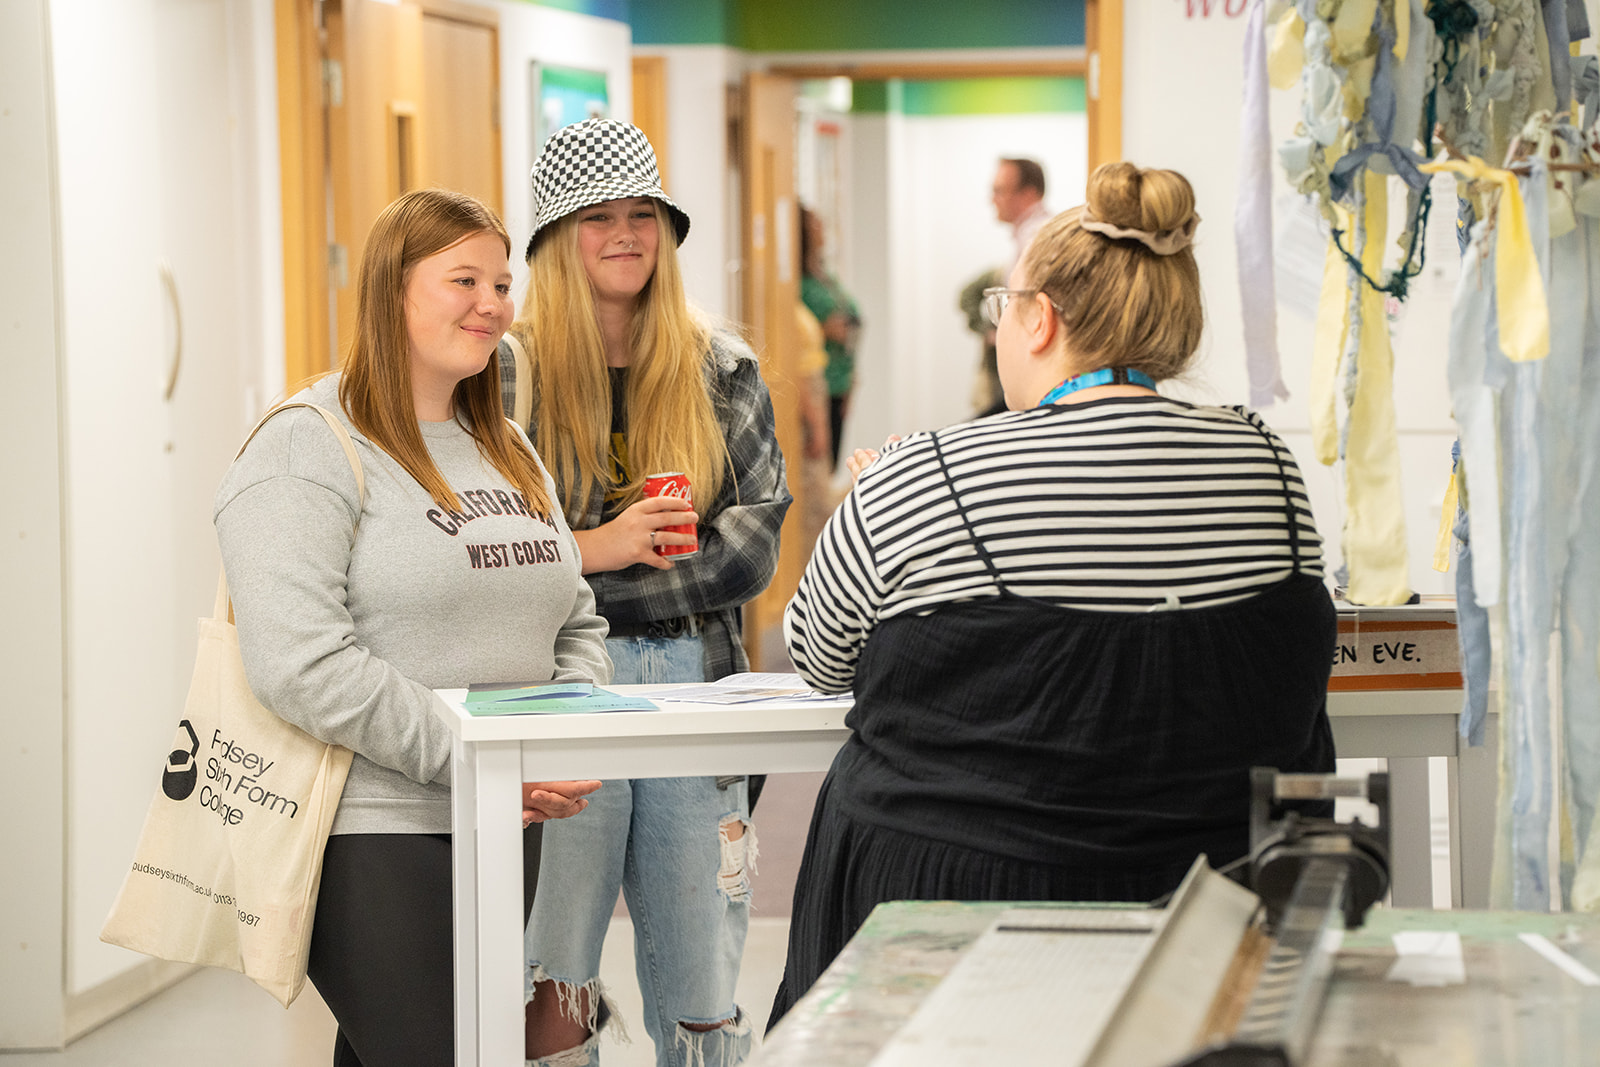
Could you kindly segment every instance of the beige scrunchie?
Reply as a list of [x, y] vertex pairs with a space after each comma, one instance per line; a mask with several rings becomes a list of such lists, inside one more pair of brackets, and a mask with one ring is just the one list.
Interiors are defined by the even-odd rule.
[[1118, 239], [1130, 239], [1139, 241], [1156, 254], [1164, 256], [1171, 255], [1190, 245], [1200, 216], [1194, 212], [1181, 227], [1156, 232], [1118, 227], [1095, 219], [1085, 205], [1080, 212], [1079, 223], [1082, 229]]

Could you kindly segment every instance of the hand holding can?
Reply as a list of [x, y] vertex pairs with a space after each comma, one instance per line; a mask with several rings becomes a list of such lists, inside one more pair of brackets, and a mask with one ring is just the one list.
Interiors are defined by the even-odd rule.
[[[643, 493], [644, 497], [666, 496], [679, 498], [687, 502], [692, 501], [691, 487], [687, 475], [681, 472], [664, 472], [650, 475], [645, 479]], [[684, 534], [696, 537], [696, 543], [684, 545], [657, 545], [654, 550], [659, 556], [679, 558], [695, 554], [698, 550], [696, 526], [692, 524], [661, 527], [662, 532]]]

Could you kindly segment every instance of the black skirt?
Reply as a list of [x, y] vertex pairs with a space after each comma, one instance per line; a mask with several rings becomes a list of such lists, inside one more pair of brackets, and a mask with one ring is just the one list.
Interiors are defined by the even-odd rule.
[[895, 900], [1034, 901], [1150, 901], [1173, 891], [1199, 854], [1219, 868], [1247, 853], [1251, 766], [1306, 772], [1332, 772], [1335, 754], [1324, 702], [1336, 619], [1320, 580], [1300, 574], [1248, 600], [1218, 607], [1149, 614], [1077, 612], [1008, 595], [951, 606], [928, 616], [894, 618], [873, 631], [856, 674], [856, 704], [845, 721], [855, 732], [834, 761], [814, 811], [794, 896], [786, 968], [770, 1020], [775, 1022], [820, 976], [877, 904]]
[[834, 780], [831, 772], [818, 794], [794, 894], [785, 967], [768, 1022], [769, 1030], [819, 978], [878, 904], [898, 900], [1001, 901], [1153, 901], [1175, 890], [1193, 859], [1161, 869], [1131, 870], [1100, 866], [1060, 866], [1001, 855], [875, 825], [851, 817], [828, 799]]

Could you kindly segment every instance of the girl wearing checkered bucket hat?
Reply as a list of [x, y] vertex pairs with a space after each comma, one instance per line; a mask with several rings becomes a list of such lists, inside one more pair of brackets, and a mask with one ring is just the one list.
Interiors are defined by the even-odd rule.
[[[532, 172], [536, 219], [528, 248], [530, 274], [521, 312], [500, 349], [503, 399], [514, 419], [526, 427], [551, 472], [603, 616], [617, 683], [710, 681], [749, 666], [739, 638], [739, 607], [767, 586], [776, 568], [780, 525], [790, 501], [768, 393], [748, 345], [690, 308], [676, 255], [690, 219], [661, 189], [654, 153], [643, 132], [626, 123], [598, 118], [566, 127], [551, 138]], [[703, 778], [608, 781], [568, 834], [547, 825], [535, 907], [527, 930], [530, 1053], [547, 1057], [532, 1063], [598, 1064], [598, 1033], [614, 1015], [598, 979], [601, 945], [620, 889], [633, 919], [645, 1020], [661, 1067], [740, 1062], [751, 1047], [750, 1025], [733, 997], [747, 925], [755, 843], [745, 778]], [[645, 495], [645, 478], [662, 470], [686, 473], [692, 499]], [[663, 549], [692, 547], [694, 555], [662, 555]]]

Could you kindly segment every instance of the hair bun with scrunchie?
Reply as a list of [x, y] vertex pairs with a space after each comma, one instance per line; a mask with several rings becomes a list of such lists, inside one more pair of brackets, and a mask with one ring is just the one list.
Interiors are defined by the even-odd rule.
[[1090, 175], [1086, 190], [1086, 200], [1079, 217], [1080, 228], [1114, 240], [1135, 240], [1157, 255], [1170, 256], [1191, 245], [1199, 220], [1192, 187], [1182, 175], [1170, 170], [1144, 169], [1125, 161], [1103, 164]]
[[1194, 213], [1179, 227], [1158, 231], [1152, 231], [1121, 227], [1095, 219], [1088, 207], [1084, 207], [1079, 217], [1079, 224], [1082, 229], [1101, 234], [1114, 239], [1127, 239], [1136, 240], [1158, 255], [1172, 255], [1190, 245], [1200, 217]]

